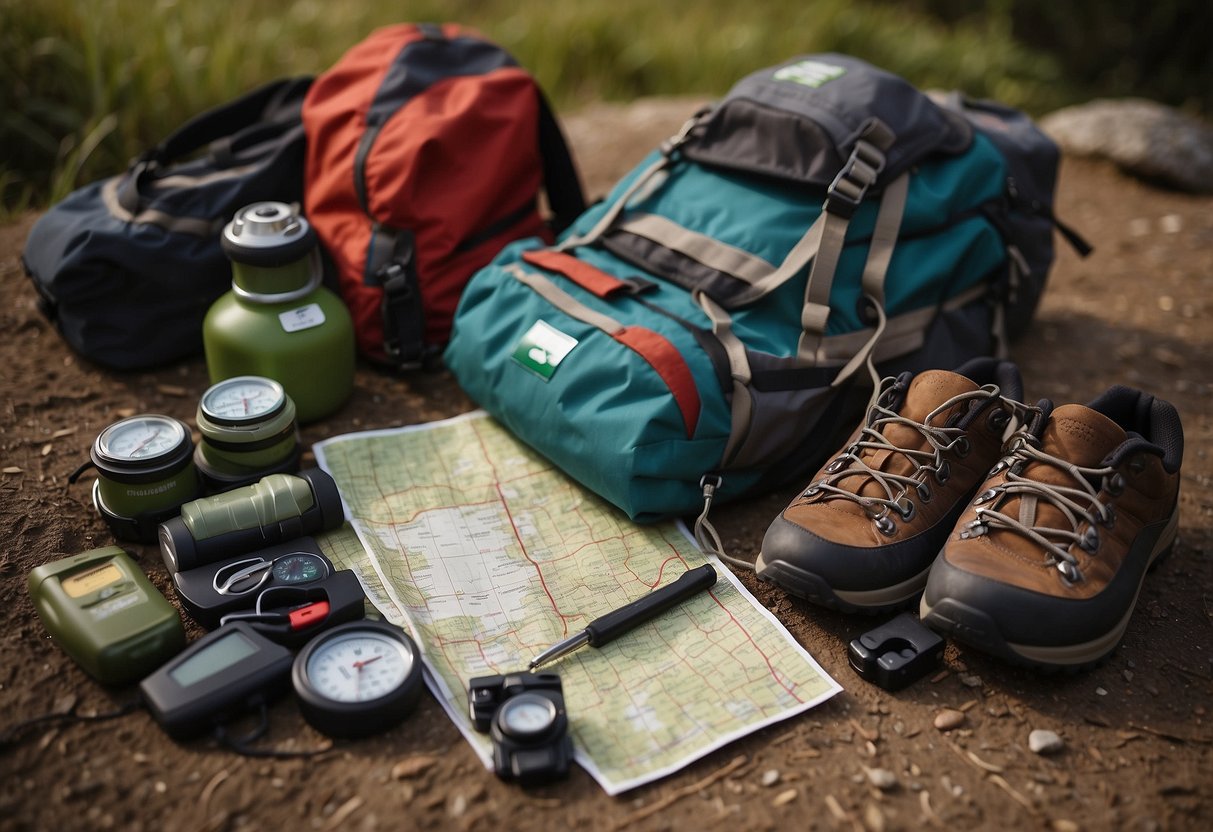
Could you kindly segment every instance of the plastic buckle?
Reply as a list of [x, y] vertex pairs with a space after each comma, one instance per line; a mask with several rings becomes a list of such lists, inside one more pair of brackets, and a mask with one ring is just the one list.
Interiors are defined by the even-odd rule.
[[886, 690], [893, 691], [905, 687], [930, 672], [939, 663], [945, 644], [943, 638], [925, 626], [911, 613], [904, 613], [850, 642], [848, 654], [851, 667], [864, 679]]
[[877, 147], [861, 139], [856, 144], [852, 153], [829, 186], [823, 209], [832, 214], [849, 220], [858, 208], [868, 190], [876, 181], [885, 164], [885, 156]]

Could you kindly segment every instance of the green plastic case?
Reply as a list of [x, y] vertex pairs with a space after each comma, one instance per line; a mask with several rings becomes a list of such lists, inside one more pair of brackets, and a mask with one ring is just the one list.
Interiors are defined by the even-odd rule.
[[120, 685], [141, 679], [185, 647], [185, 632], [178, 612], [151, 583], [131, 557], [119, 547], [107, 546], [51, 562], [33, 569], [26, 584], [34, 606], [50, 635], [85, 671], [104, 684]]

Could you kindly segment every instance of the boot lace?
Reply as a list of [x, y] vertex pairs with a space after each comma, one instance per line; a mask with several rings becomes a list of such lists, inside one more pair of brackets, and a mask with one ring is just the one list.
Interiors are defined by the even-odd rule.
[[[1094, 554], [1099, 545], [1099, 527], [1111, 528], [1115, 519], [1113, 506], [1100, 500], [1100, 488], [1114, 495], [1124, 489], [1124, 478], [1112, 467], [1083, 467], [1040, 450], [1036, 437], [1021, 429], [1012, 438], [1009, 452], [990, 472], [1007, 471], [1003, 482], [983, 492], [975, 498], [977, 519], [969, 522], [959, 535], [963, 538], [979, 537], [993, 530], [1006, 530], [1027, 537], [1046, 551], [1048, 565], [1054, 565], [1067, 583], [1075, 583], [1083, 579], [1076, 556], [1070, 550], [1076, 545], [1088, 554]], [[1027, 523], [998, 509], [1012, 495], [1033, 503], [1032, 518], [1041, 501], [1058, 508], [1069, 527], [1040, 526], [1034, 522]], [[1030, 463], [1047, 465], [1065, 472], [1072, 485], [1049, 484], [1023, 476], [1022, 471]]]
[[[946, 453], [966, 457], [971, 446], [963, 428], [931, 424], [941, 414], [966, 401], [1001, 399], [1008, 426], [1022, 405], [1001, 396], [998, 387], [992, 384], [949, 398], [930, 412], [922, 422], [907, 418], [891, 409], [896, 379], [889, 377], [882, 381], [880, 390], [869, 410], [866, 423], [856, 440], [827, 466], [823, 476], [808, 486], [801, 496], [813, 500], [844, 499], [860, 504], [883, 534], [892, 535], [896, 529], [894, 514], [904, 522], [911, 521], [917, 511], [909, 493], [912, 488], [921, 502], [927, 502], [933, 497], [928, 475], [942, 486], [951, 475]], [[912, 474], [905, 475], [881, 471], [871, 467], [864, 459], [864, 455], [882, 451], [901, 454], [914, 465]], [[890, 425], [903, 425], [916, 431], [924, 441], [924, 447], [903, 447], [890, 442], [882, 432]], [[843, 481], [857, 476], [862, 484], [869, 478], [880, 486], [885, 496], [865, 496], [843, 486]]]

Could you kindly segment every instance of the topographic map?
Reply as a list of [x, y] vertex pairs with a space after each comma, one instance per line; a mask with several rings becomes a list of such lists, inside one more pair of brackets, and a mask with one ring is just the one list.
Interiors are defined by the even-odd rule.
[[541, 669], [561, 674], [577, 760], [612, 795], [673, 772], [733, 739], [812, 707], [841, 689], [716, 559], [703, 556], [678, 524], [639, 525], [566, 477], [480, 412], [429, 425], [343, 435], [315, 445], [317, 460], [337, 481], [361, 546], [339, 534], [320, 540], [338, 566], [357, 570], [372, 602], [387, 619], [411, 631], [424, 655], [431, 689], [486, 763], [492, 765], [489, 738], [475, 732], [467, 715], [466, 684], [471, 677], [520, 671], [537, 654], [601, 616], [707, 562], [721, 575], [715, 586], [599, 649], [584, 647]]

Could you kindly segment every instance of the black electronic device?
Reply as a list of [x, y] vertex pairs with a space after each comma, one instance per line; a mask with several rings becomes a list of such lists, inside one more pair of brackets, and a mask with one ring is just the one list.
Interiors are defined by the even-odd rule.
[[359, 738], [382, 732], [394, 726], [415, 707], [422, 688], [422, 664], [419, 649], [405, 631], [386, 622], [367, 620], [340, 625], [312, 639], [299, 654], [293, 665], [292, 680], [302, 714], [312, 727], [330, 736], [344, 738]]
[[334, 574], [335, 568], [312, 537], [301, 537], [294, 540], [173, 574], [173, 586], [184, 609], [196, 622], [209, 629], [217, 628], [222, 617], [234, 612], [255, 609], [264, 590], [280, 587], [309, 585], [324, 581]]
[[219, 629], [190, 644], [184, 651], [140, 682], [140, 693], [150, 712], [171, 737], [182, 740], [198, 736], [233, 716], [255, 709], [286, 689], [294, 656], [290, 650], [268, 639], [243, 622], [235, 622]]
[[220, 620], [221, 626], [236, 621], [244, 621], [265, 637], [296, 650], [321, 632], [342, 624], [363, 619], [365, 615], [365, 595], [356, 573], [351, 570], [338, 570], [323, 580], [308, 584], [274, 586], [260, 592], [254, 610], [229, 613]]
[[890, 691], [905, 687], [928, 673], [938, 664], [945, 647], [943, 638], [925, 626], [911, 613], [903, 613], [897, 617], [851, 641], [848, 652], [851, 666], [864, 679]]
[[472, 678], [469, 683], [468, 698], [470, 716], [478, 732], [488, 732], [493, 744], [494, 770], [501, 779], [516, 781], [525, 786], [541, 784], [567, 776], [573, 752], [560, 679], [555, 673], [517, 673]]

